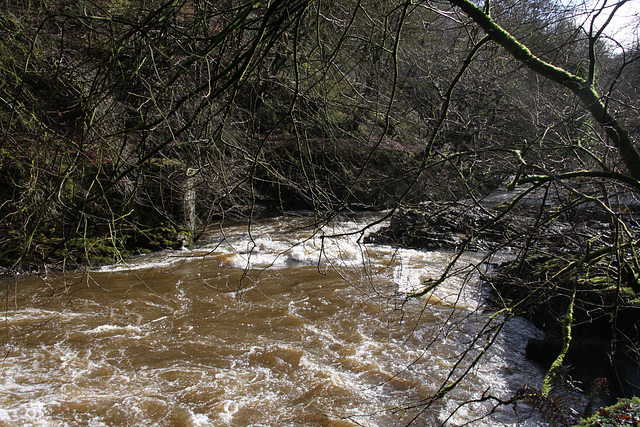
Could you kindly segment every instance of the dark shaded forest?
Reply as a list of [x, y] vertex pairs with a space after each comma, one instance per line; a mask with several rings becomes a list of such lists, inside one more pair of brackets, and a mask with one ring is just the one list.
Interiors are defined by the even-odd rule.
[[[562, 365], [588, 348], [595, 349], [589, 366], [609, 366], [618, 374], [617, 395], [638, 395], [638, 385], [625, 380], [619, 366], [639, 366], [640, 264], [637, 253], [640, 180], [640, 156], [636, 148], [640, 131], [640, 43], [608, 39], [605, 29], [625, 1], [582, 4], [540, 0], [460, 1], [172, 0], [2, 1], [0, 18], [0, 268], [3, 274], [40, 273], [111, 263], [131, 255], [196, 244], [200, 233], [214, 222], [229, 219], [244, 220], [296, 210], [311, 211], [321, 222], [345, 211], [386, 210], [392, 218], [390, 228], [371, 241], [425, 248], [515, 252], [515, 262], [499, 266], [486, 279], [498, 311], [530, 317], [552, 337], [538, 357], [548, 365], [550, 374], [542, 388], [519, 397], [549, 404], [551, 386]], [[447, 273], [425, 283], [425, 293], [443, 281]]]

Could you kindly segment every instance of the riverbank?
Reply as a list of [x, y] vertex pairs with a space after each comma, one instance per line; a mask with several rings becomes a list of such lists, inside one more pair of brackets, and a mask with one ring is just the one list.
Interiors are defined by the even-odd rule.
[[[492, 303], [497, 309], [508, 308], [512, 313], [529, 319], [546, 334], [543, 340], [532, 339], [527, 346], [527, 357], [549, 368], [561, 352], [566, 336], [567, 320], [571, 325], [571, 344], [564, 357], [564, 365], [569, 367], [569, 375], [580, 382], [585, 393], [594, 392], [594, 384], [606, 377], [608, 396], [601, 392], [605, 402], [612, 402], [617, 398], [638, 395], [640, 383], [637, 368], [638, 323], [640, 318], [640, 287], [634, 274], [617, 277], [614, 270], [623, 249], [616, 250], [615, 235], [603, 212], [589, 205], [557, 212], [551, 222], [533, 198], [516, 206], [507, 203], [431, 202], [402, 209], [393, 216], [388, 227], [371, 236], [370, 242], [431, 250], [478, 251], [487, 253], [503, 251], [515, 255], [512, 261], [493, 266], [485, 278]], [[567, 319], [567, 310], [572, 305], [571, 319]], [[636, 208], [632, 206], [628, 210], [631, 215]]]

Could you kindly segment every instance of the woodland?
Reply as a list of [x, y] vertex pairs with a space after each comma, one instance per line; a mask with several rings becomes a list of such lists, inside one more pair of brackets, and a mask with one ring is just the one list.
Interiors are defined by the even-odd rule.
[[[224, 219], [246, 220], [291, 211], [307, 211], [321, 222], [345, 212], [376, 210], [388, 212], [392, 224], [371, 241], [424, 248], [443, 247], [453, 250], [514, 251], [516, 259], [485, 278], [498, 312], [529, 317], [552, 337], [528, 349], [549, 368], [543, 386], [513, 397], [536, 404], [553, 424], [568, 425], [566, 414], [555, 407], [553, 392], [566, 364], [576, 364], [585, 350], [594, 355], [586, 369], [603, 365], [615, 398], [639, 395], [640, 261], [638, 252], [640, 201], [640, 45], [637, 16], [625, 33], [636, 36], [621, 41], [607, 31], [626, 1], [486, 0], [269, 0], [1, 0], [0, 19], [0, 269], [3, 275], [34, 274], [112, 263], [135, 254], [194, 245], [205, 228]], [[442, 283], [449, 272], [425, 282], [425, 293]]]

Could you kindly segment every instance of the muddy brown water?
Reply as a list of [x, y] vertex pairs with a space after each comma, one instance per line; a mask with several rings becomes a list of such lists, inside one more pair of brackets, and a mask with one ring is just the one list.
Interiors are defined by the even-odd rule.
[[244, 224], [227, 224], [210, 230], [195, 250], [169, 251], [143, 256], [124, 263], [83, 272], [9, 278], [3, 282], [2, 342], [3, 358], [0, 367], [0, 425], [77, 426], [371, 426], [464, 424], [479, 425], [540, 425], [534, 414], [505, 406], [486, 418], [493, 401], [463, 404], [487, 393], [505, 399], [520, 386], [539, 384], [543, 372], [523, 358], [526, 339], [539, 334], [530, 324], [516, 318], [508, 322], [491, 348], [468, 372], [457, 388], [429, 407], [424, 400], [466, 371], [488, 338], [474, 340], [493, 314], [483, 308], [483, 295], [473, 270], [482, 260], [481, 254], [470, 254], [456, 263], [455, 275], [426, 298], [405, 301], [406, 292], [420, 287], [423, 279], [437, 277], [454, 254], [443, 252], [424, 252], [361, 244], [363, 233], [350, 234], [377, 218], [371, 215], [344, 217], [318, 231], [311, 217], [297, 215]]

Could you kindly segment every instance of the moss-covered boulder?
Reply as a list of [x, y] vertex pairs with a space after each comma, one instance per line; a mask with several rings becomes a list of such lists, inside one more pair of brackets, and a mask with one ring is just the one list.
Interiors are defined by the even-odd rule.
[[590, 416], [582, 421], [574, 427], [605, 427], [636, 426], [640, 426], [640, 398], [636, 397], [630, 399], [621, 399], [615, 404], [611, 406], [598, 409]]

